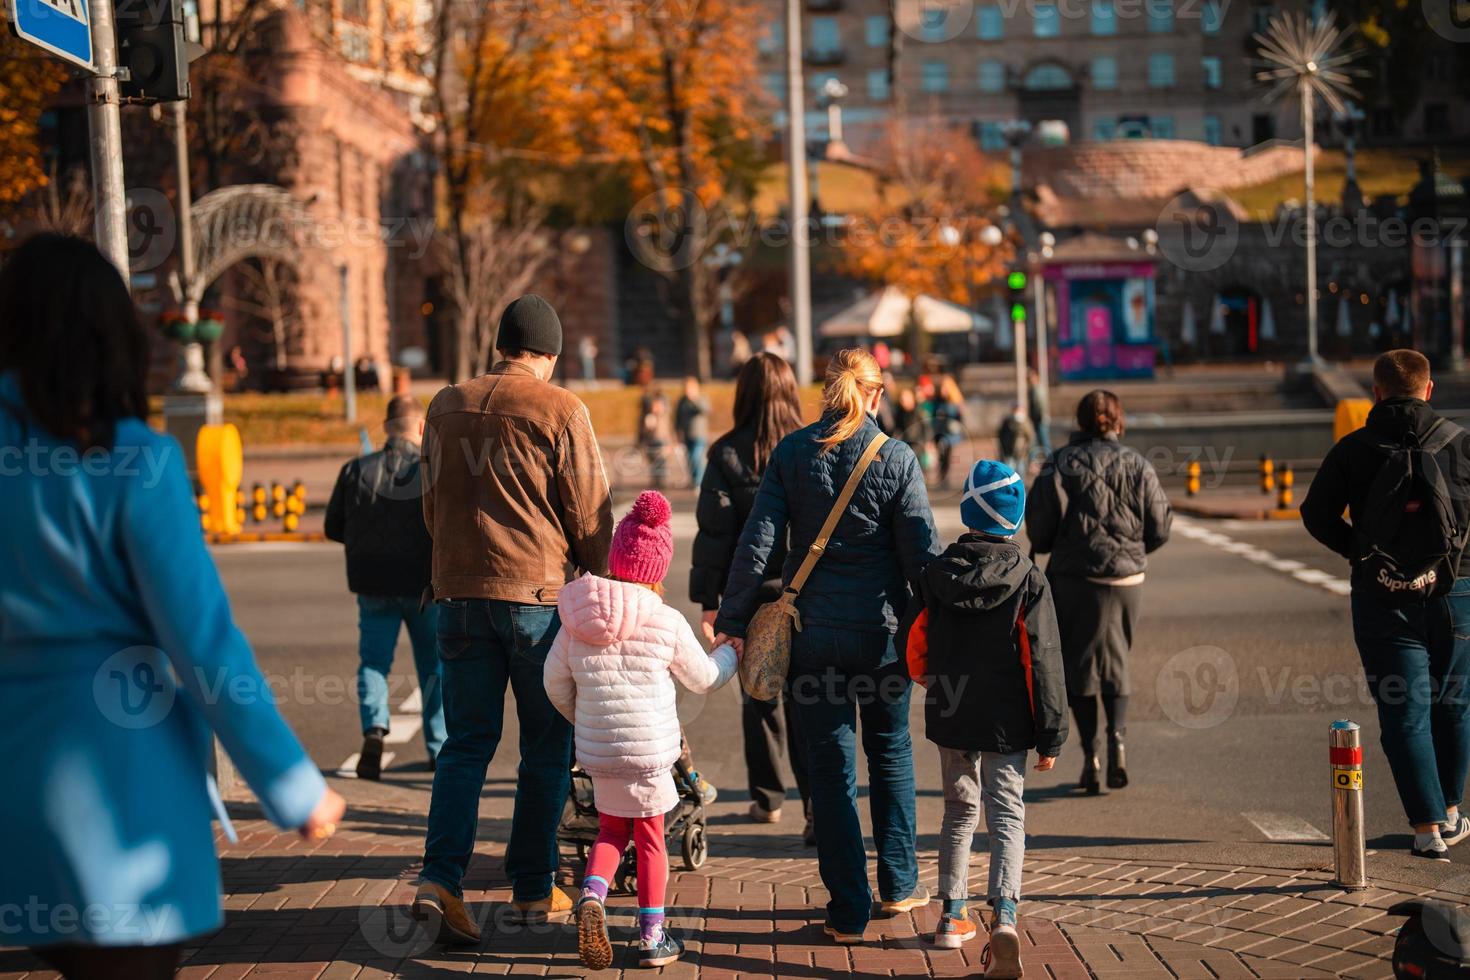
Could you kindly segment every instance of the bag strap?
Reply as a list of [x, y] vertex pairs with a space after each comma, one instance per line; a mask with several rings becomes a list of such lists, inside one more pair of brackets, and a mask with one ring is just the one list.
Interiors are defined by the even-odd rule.
[[859, 483], [881, 448], [888, 440], [888, 436], [880, 432], [873, 437], [854, 467], [821, 528], [796, 573], [784, 593], [788, 602], [796, 597], [823, 553], [836, 526], [851, 500]]

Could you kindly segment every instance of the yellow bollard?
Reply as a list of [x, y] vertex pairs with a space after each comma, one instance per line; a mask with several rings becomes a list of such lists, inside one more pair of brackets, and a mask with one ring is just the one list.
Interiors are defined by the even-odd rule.
[[1284, 510], [1291, 509], [1294, 505], [1294, 495], [1293, 491], [1294, 475], [1289, 464], [1282, 464], [1279, 481], [1278, 508]]
[[1261, 492], [1269, 495], [1275, 488], [1275, 481], [1274, 474], [1275, 468], [1274, 463], [1267, 455], [1263, 454], [1260, 456], [1259, 469]]
[[1334, 442], [1338, 441], [1351, 432], [1363, 427], [1366, 423], [1367, 416], [1374, 404], [1368, 399], [1343, 399], [1337, 403], [1334, 416]]
[[283, 518], [286, 512], [285, 501], [286, 495], [284, 486], [278, 482], [272, 481], [270, 493], [272, 503], [271, 510], [274, 517], [279, 518]]
[[1196, 460], [1192, 460], [1187, 464], [1186, 471], [1186, 494], [1191, 497], [1195, 496], [1199, 493], [1201, 485], [1201, 464]]
[[237, 489], [235, 501], [236, 511], [236, 523], [242, 526], [246, 523], [248, 514], [246, 506], [246, 498], [244, 489]]
[[232, 534], [240, 532], [236, 503], [243, 467], [243, 455], [238, 429], [231, 423], [201, 426], [196, 443], [196, 464], [203, 490], [201, 497], [208, 511], [209, 523], [208, 530], [218, 533]]
[[251, 498], [252, 502], [252, 519], [254, 523], [262, 523], [267, 519], [266, 489], [258, 482], [253, 485]]

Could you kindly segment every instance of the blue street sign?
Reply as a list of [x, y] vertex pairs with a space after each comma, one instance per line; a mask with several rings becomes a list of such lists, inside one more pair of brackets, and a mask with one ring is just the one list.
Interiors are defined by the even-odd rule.
[[91, 33], [89, 22], [89, 0], [7, 0], [10, 24], [18, 36], [57, 56], [88, 70], [94, 70]]

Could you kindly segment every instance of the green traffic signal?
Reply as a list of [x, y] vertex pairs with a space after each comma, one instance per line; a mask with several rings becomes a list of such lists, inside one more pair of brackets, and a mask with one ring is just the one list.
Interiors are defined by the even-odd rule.
[[1025, 290], [1027, 283], [1027, 276], [1025, 272], [1017, 270], [1009, 273], [1007, 280], [1008, 288], [1012, 290]]
[[1023, 303], [1018, 302], [1011, 305], [1010, 315], [1013, 322], [1023, 322], [1026, 318], [1026, 309]]

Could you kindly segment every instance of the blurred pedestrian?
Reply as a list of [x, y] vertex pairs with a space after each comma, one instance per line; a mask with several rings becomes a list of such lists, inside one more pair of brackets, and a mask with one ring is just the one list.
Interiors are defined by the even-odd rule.
[[1119, 441], [1124, 431], [1124, 408], [1115, 393], [1099, 389], [1084, 395], [1075, 412], [1079, 431], [1046, 463], [1034, 483], [1025, 508], [1028, 534], [1036, 553], [1051, 554], [1047, 569], [1059, 620], [1069, 702], [1077, 724], [1084, 765], [1078, 784], [1089, 796], [1100, 792], [1096, 744], [1099, 693], [1107, 722], [1107, 786], [1119, 790], [1128, 784], [1125, 752], [1126, 712], [1130, 690], [1128, 661], [1149, 554], [1168, 541], [1173, 515], [1153, 467], [1142, 455]]
[[929, 418], [919, 404], [916, 392], [913, 388], [904, 388], [899, 391], [898, 402], [894, 415], [895, 436], [907, 444], [914, 453], [922, 470], [927, 472], [929, 465], [929, 455], [928, 448], [930, 436]]
[[702, 392], [698, 378], [691, 376], [685, 379], [683, 394], [676, 406], [675, 417], [676, 432], [686, 452], [692, 487], [696, 489], [701, 485], [706, 463], [706, 450], [708, 443], [708, 419], [710, 407], [708, 399]]
[[1412, 855], [1436, 861], [1449, 861], [1448, 848], [1470, 836], [1470, 819], [1459, 810], [1470, 760], [1470, 641], [1464, 624], [1470, 621], [1470, 557], [1466, 553], [1466, 529], [1470, 527], [1470, 477], [1465, 468], [1470, 442], [1464, 430], [1440, 416], [1429, 404], [1434, 387], [1427, 358], [1407, 349], [1386, 352], [1376, 360], [1373, 371], [1375, 403], [1364, 427], [1339, 440], [1324, 459], [1300, 508], [1304, 526], [1314, 537], [1351, 562], [1351, 610], [1356, 643], [1379, 717], [1382, 746], [1413, 834]]
[[[860, 944], [873, 909], [865, 846], [855, 798], [858, 721], [868, 766], [870, 804], [882, 914], [899, 915], [928, 904], [929, 892], [919, 881], [915, 852], [915, 784], [908, 719], [911, 683], [893, 642], [898, 613], [907, 605], [910, 585], [939, 550], [923, 474], [911, 450], [902, 442], [886, 439], [871, 417], [883, 395], [881, 374], [872, 356], [859, 348], [840, 351], [829, 361], [822, 419], [789, 435], [777, 445], [740, 538], [716, 625], [716, 642], [743, 636], [763, 596], [772, 552], [790, 534], [783, 574], [783, 589], [812, 557], [796, 606], [802, 627], [791, 636], [790, 685], [806, 747], [820, 875], [829, 897], [824, 932], [840, 945]], [[859, 480], [850, 496], [841, 491], [856, 471]], [[840, 503], [836, 527], [822, 530]]]
[[[784, 437], [801, 426], [801, 410], [796, 379], [789, 365], [774, 354], [762, 352], [746, 363], [737, 380], [734, 404], [734, 428], [712, 444], [696, 510], [698, 528], [693, 545], [693, 564], [690, 577], [690, 599], [702, 608], [702, 630], [706, 641], [714, 641], [714, 625], [742, 529], [753, 508], [761, 482], [774, 449]], [[756, 823], [779, 823], [787, 790], [780, 771], [780, 759], [789, 747], [791, 767], [807, 822], [802, 835], [809, 845], [813, 844], [805, 747], [797, 728], [793, 704], [788, 694], [775, 701], [757, 700], [742, 692], [742, 728], [750, 797], [749, 817]], [[760, 602], [774, 601], [780, 594], [787, 547], [784, 537], [771, 545], [759, 597]]]
[[1034, 430], [1036, 447], [1044, 458], [1052, 452], [1049, 434], [1049, 393], [1045, 386], [1041, 384], [1039, 372], [1031, 367], [1028, 371], [1027, 414]]
[[435, 772], [422, 871], [411, 913], [446, 944], [478, 944], [481, 930], [462, 902], [462, 882], [475, 847], [481, 792], [501, 737], [507, 685], [513, 690], [520, 728], [520, 761], [504, 869], [512, 885], [513, 919], [534, 923], [568, 917], [573, 900], [553, 884], [559, 862], [556, 832], [569, 789], [573, 730], [547, 698], [541, 673], [560, 626], [555, 602], [562, 587], [586, 572], [605, 574], [612, 529], [611, 499], [587, 406], [569, 391], [550, 383], [563, 342], [562, 325], [550, 304], [530, 294], [513, 301], [500, 317], [497, 362], [487, 374], [441, 390], [429, 407], [424, 445], [424, 519], [433, 540], [432, 589], [440, 604], [438, 630], [447, 735]]
[[651, 481], [654, 487], [661, 489], [665, 486], [667, 478], [669, 446], [672, 439], [672, 422], [668, 399], [662, 392], [650, 384], [645, 389], [640, 401], [640, 416], [637, 437], [638, 444], [643, 451], [649, 468]]
[[590, 334], [584, 334], [578, 342], [578, 352], [581, 363], [582, 379], [588, 381], [596, 380], [597, 372], [597, 359], [599, 355], [599, 349], [596, 339]]
[[341, 469], [325, 513], [325, 537], [344, 544], [349, 589], [357, 595], [359, 634], [357, 689], [363, 741], [355, 771], [360, 779], [379, 780], [385, 740], [390, 725], [389, 678], [400, 629], [407, 628], [421, 695], [422, 729], [431, 771], [445, 739], [441, 681], [436, 643], [437, 606], [423, 596], [430, 585], [432, 540], [423, 522], [420, 455], [425, 419], [422, 407], [411, 395], [399, 395], [389, 400], [384, 428], [387, 438], [383, 449], [350, 461]]
[[965, 441], [966, 436], [964, 420], [964, 399], [957, 382], [952, 375], [944, 375], [940, 380], [937, 397], [932, 410], [932, 424], [939, 468], [939, 486], [947, 486], [953, 452]]
[[43, 233], [16, 248], [0, 272], [0, 459], [28, 459], [0, 481], [0, 511], [10, 516], [0, 544], [0, 775], [9, 804], [0, 809], [0, 834], [7, 846], [0, 890], [5, 945], [29, 947], [67, 978], [159, 980], [173, 976], [183, 947], [194, 947], [223, 924], [212, 818], [234, 839], [210, 770], [216, 736], [274, 824], [318, 842], [333, 833], [345, 810], [276, 709], [276, 698], [238, 627], [200, 531], [198, 511], [179, 444], [147, 425], [148, 337], [116, 268], [89, 241]]
[[1008, 466], [1025, 476], [1029, 476], [1031, 455], [1036, 433], [1022, 405], [1013, 404], [1010, 414], [1003, 420], [998, 432], [998, 444], [1003, 459]]

